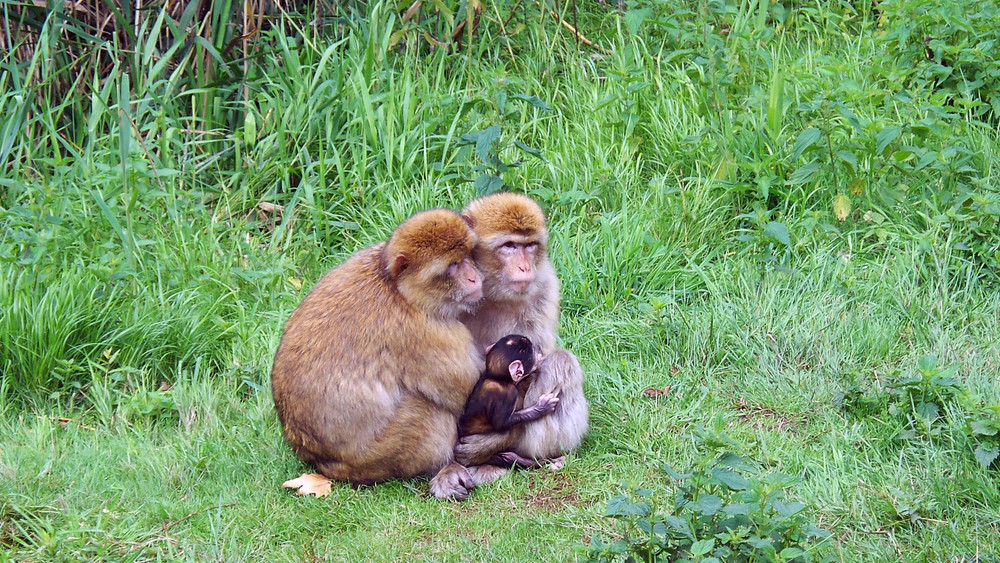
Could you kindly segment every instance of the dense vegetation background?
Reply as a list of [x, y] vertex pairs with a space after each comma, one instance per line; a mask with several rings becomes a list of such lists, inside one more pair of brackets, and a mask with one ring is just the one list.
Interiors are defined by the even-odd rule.
[[[13, 0], [0, 6], [0, 306], [0, 560], [305, 559], [557, 560], [620, 557], [704, 560], [996, 561], [1000, 506], [996, 472], [1000, 424], [1000, 296], [1000, 8], [991, 0], [572, 2], [441, 0], [424, 3], [117, 2], [33, 3]], [[269, 394], [268, 373], [283, 321], [321, 274], [357, 249], [382, 239], [408, 214], [432, 206], [459, 208], [476, 195], [504, 187], [530, 194], [546, 208], [551, 222], [552, 256], [563, 283], [562, 338], [585, 366], [592, 432], [563, 470], [518, 473], [455, 505], [423, 497], [427, 482], [418, 479], [358, 490], [341, 485], [326, 499], [297, 499], [278, 485], [305, 469], [283, 444]]]

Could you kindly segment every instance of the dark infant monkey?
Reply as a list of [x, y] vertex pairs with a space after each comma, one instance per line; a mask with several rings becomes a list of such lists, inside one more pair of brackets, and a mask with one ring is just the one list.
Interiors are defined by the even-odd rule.
[[[555, 394], [547, 393], [540, 396], [534, 405], [523, 409], [524, 393], [528, 387], [526, 379], [536, 372], [543, 358], [534, 348], [530, 340], [526, 336], [513, 334], [501, 338], [487, 350], [485, 368], [469, 398], [463, 414], [459, 420], [458, 438], [475, 434], [504, 433], [512, 443], [524, 433], [521, 424], [538, 419], [553, 412], [559, 401]], [[487, 455], [472, 460], [474, 464], [492, 463], [509, 466], [511, 461], [504, 457]]]

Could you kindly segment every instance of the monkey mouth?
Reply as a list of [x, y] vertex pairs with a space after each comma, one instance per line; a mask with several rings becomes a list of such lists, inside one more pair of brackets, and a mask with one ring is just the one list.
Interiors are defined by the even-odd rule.
[[474, 293], [470, 293], [466, 298], [466, 301], [474, 305], [481, 301], [484, 295], [483, 288], [480, 286]]
[[531, 282], [526, 281], [522, 282], [511, 282], [507, 285], [510, 289], [511, 293], [518, 295], [522, 295], [527, 293], [531, 286]]
[[481, 292], [478, 296], [473, 299], [469, 299], [462, 301], [459, 305], [460, 310], [464, 313], [473, 314], [483, 302], [483, 295]]

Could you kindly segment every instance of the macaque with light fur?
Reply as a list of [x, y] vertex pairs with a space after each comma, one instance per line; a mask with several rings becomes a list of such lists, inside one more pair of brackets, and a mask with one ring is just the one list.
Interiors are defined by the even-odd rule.
[[358, 485], [431, 474], [431, 493], [442, 498], [465, 498], [474, 481], [466, 468], [453, 462], [453, 448], [457, 438], [457, 422], [480, 375], [483, 358], [468, 329], [457, 319], [482, 296], [482, 279], [470, 256], [478, 238], [458, 214], [441, 208], [415, 214], [397, 227], [387, 242], [364, 248], [325, 275], [287, 320], [274, 362], [271, 382], [275, 405], [285, 438], [297, 455], [328, 478]]
[[524, 424], [524, 434], [511, 444], [496, 435], [478, 434], [462, 437], [456, 447], [456, 461], [469, 466], [475, 485], [488, 482], [501, 476], [506, 470], [473, 463], [502, 452], [511, 464], [532, 466], [544, 461], [561, 465], [563, 453], [577, 449], [588, 427], [588, 407], [582, 388], [583, 372], [573, 353], [556, 348], [556, 329], [559, 311], [559, 283], [548, 255], [548, 234], [544, 214], [536, 202], [526, 196], [510, 193], [498, 193], [474, 200], [461, 213], [479, 238], [473, 253], [474, 261], [483, 275], [483, 298], [472, 310], [462, 313], [460, 318], [470, 330], [478, 346], [485, 347], [505, 334], [515, 333], [527, 336], [545, 357], [523, 398], [524, 404], [535, 404], [542, 395], [553, 394], [559, 398], [558, 407], [549, 415]]

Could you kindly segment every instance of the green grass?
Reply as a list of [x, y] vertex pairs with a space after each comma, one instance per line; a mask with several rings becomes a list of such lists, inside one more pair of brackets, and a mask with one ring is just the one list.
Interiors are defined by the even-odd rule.
[[[579, 49], [564, 28], [525, 7], [526, 30], [506, 42], [488, 15], [469, 50], [446, 55], [410, 34], [403, 49], [387, 50], [400, 20], [379, 6], [368, 17], [324, 30], [276, 25], [262, 32], [246, 71], [245, 98], [233, 84], [182, 88], [184, 67], [155, 67], [158, 54], [132, 54], [133, 76], [87, 68], [85, 97], [56, 97], [61, 70], [29, 81], [9, 58], [0, 69], [0, 166], [0, 560], [368, 560], [574, 560], [593, 536], [616, 537], [623, 531], [603, 514], [624, 483], [653, 487], [669, 506], [674, 483], [659, 467], [684, 469], [704, 458], [706, 435], [767, 470], [797, 476], [790, 492], [814, 523], [832, 532], [825, 552], [842, 561], [987, 561], [1000, 557], [997, 473], [978, 464], [964, 421], [998, 398], [1000, 138], [983, 106], [965, 112], [955, 84], [939, 89], [899, 70], [901, 52], [886, 48], [884, 29], [897, 29], [870, 7], [823, 2], [763, 13], [692, 2], [690, 15], [655, 7], [642, 22], [595, 3], [581, 6], [579, 26], [601, 49]], [[563, 284], [562, 340], [583, 363], [592, 415], [590, 435], [561, 472], [522, 472], [476, 491], [459, 505], [426, 498], [427, 480], [402, 481], [357, 490], [338, 484], [324, 500], [294, 497], [279, 484], [305, 470], [282, 441], [268, 386], [269, 368], [284, 321], [316, 280], [356, 249], [383, 239], [405, 216], [428, 207], [460, 207], [477, 195], [474, 180], [485, 172], [536, 198], [549, 212], [553, 259]], [[928, 426], [886, 396], [889, 383], [915, 374], [926, 353], [956, 371], [964, 395]], [[494, 125], [502, 131], [492, 149], [509, 170], [490, 164], [462, 137]], [[219, 94], [211, 119], [190, 118], [194, 96]], [[836, 397], [853, 389], [874, 401], [870, 411], [843, 408]], [[838, 222], [833, 202], [847, 195], [851, 213]]]

